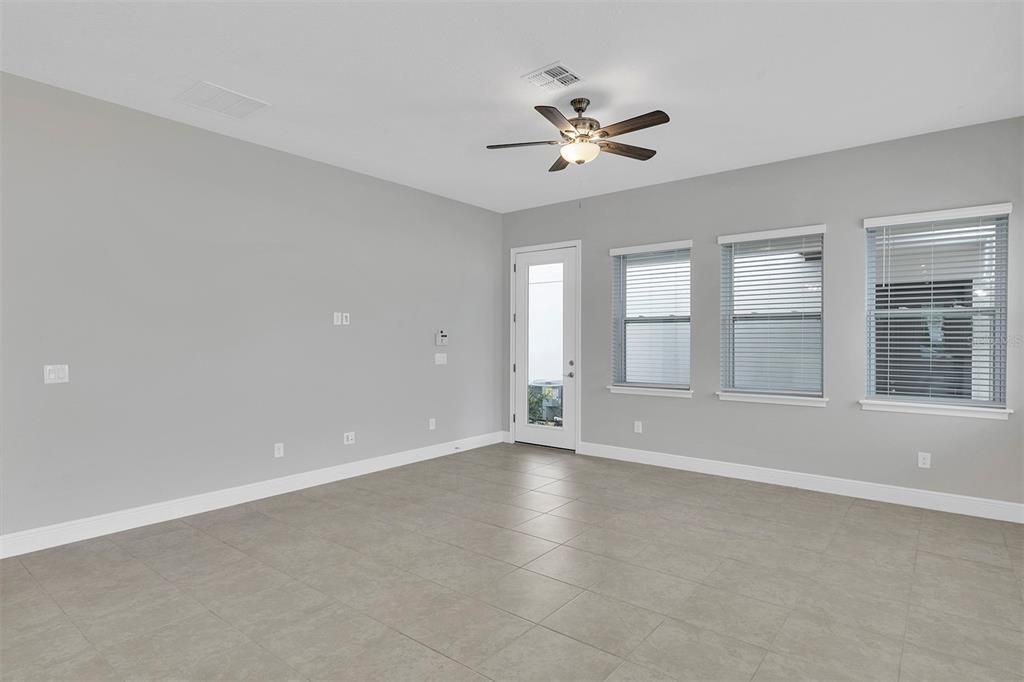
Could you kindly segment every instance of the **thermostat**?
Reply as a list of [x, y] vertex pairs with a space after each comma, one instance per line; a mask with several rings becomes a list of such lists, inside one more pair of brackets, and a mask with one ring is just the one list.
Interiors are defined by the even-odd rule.
[[446, 346], [449, 344], [448, 333], [444, 330], [439, 330], [435, 335], [435, 346]]

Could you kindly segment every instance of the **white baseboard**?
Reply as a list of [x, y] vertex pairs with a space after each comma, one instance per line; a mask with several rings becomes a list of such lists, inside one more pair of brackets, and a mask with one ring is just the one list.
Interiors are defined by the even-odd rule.
[[451, 454], [457, 452], [502, 442], [507, 434], [501, 431], [475, 436], [277, 478], [199, 494], [51, 525], [0, 535], [0, 559], [95, 537], [239, 504]]
[[1024, 504], [1019, 503], [856, 480], [761, 467], [757, 466], [586, 442], [579, 442], [576, 452], [581, 454], [766, 483], [941, 511], [1024, 524]]
[[514, 440], [510, 431], [501, 431], [502, 438], [502, 442], [507, 443], [513, 443]]

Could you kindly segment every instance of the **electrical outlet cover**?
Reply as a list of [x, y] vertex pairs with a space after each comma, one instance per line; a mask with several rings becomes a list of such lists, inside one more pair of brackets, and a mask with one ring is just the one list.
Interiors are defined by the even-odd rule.
[[44, 384], [67, 383], [70, 381], [69, 376], [69, 365], [45, 365], [43, 369]]

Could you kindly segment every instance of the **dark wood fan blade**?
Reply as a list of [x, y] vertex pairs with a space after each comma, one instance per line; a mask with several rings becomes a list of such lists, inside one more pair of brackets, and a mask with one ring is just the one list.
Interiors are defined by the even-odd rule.
[[561, 156], [559, 156], [549, 169], [549, 172], [552, 172], [564, 170], [570, 163]]
[[539, 141], [535, 142], [510, 143], [504, 144], [487, 145], [486, 149], [497, 149], [512, 148], [534, 146], [559, 145], [561, 141]]
[[536, 106], [535, 109], [563, 133], [569, 135], [576, 135], [576, 130], [572, 125], [557, 108], [550, 106]]
[[615, 154], [638, 160], [647, 160], [654, 156], [657, 152], [651, 149], [609, 141], [600, 140], [598, 144], [604, 152]]
[[669, 122], [669, 116], [663, 111], [658, 110], [603, 127], [593, 134], [600, 135], [607, 138], [663, 124]]

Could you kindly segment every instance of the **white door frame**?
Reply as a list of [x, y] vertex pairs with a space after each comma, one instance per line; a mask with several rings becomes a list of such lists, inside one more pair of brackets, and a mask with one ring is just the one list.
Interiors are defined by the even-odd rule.
[[509, 395], [508, 423], [511, 443], [516, 441], [516, 423], [513, 419], [516, 405], [516, 378], [512, 368], [516, 358], [516, 328], [513, 319], [516, 309], [516, 280], [515, 263], [517, 254], [546, 250], [570, 248], [575, 249], [576, 260], [575, 343], [576, 384], [575, 407], [575, 446], [574, 450], [578, 450], [581, 437], [582, 392], [580, 388], [583, 369], [581, 358], [581, 327], [582, 291], [581, 284], [582, 262], [582, 242], [578, 239], [552, 243], [515, 247], [510, 249], [509, 285], [510, 297], [510, 306], [508, 314], [510, 355], [508, 359]]

